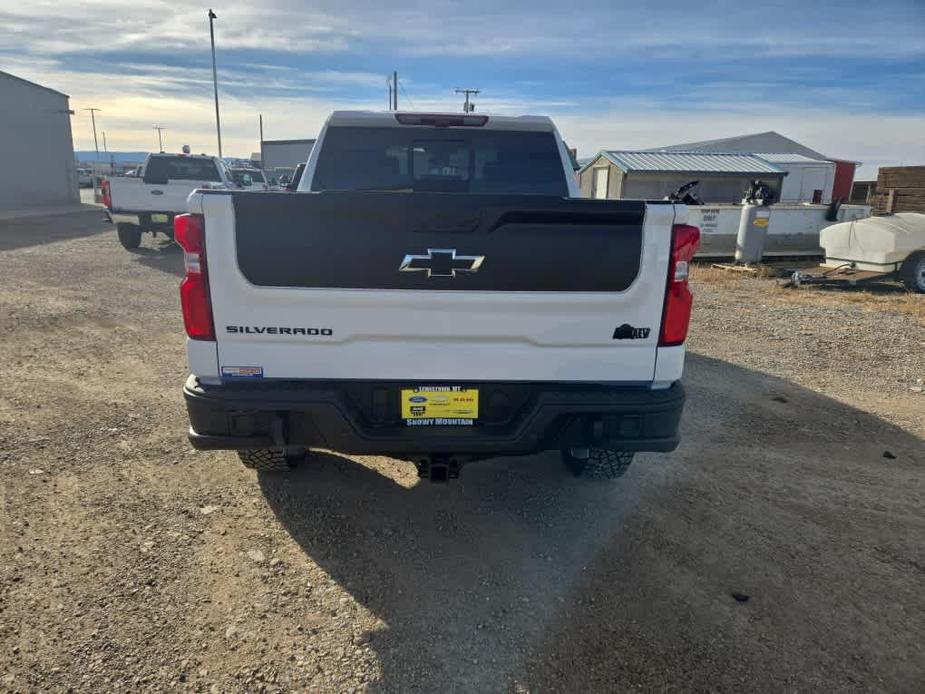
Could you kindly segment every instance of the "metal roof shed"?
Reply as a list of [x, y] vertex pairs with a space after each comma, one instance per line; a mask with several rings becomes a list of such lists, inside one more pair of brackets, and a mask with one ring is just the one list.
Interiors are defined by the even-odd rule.
[[665, 147], [653, 148], [653, 151], [716, 152], [720, 153], [735, 152], [751, 153], [764, 152], [801, 154], [811, 159], [835, 162], [835, 169], [832, 196], [844, 200], [849, 198], [856, 169], [860, 162], [833, 157], [825, 155], [775, 131], [749, 134], [704, 141], [678, 144]]
[[761, 179], [779, 194], [785, 173], [772, 163], [752, 154], [687, 152], [671, 152], [607, 150], [601, 152], [579, 172], [582, 193], [586, 197], [605, 198], [661, 199], [682, 185], [692, 180], [700, 180], [699, 195], [706, 203], [736, 203], [740, 201], [747, 186], [753, 179]]

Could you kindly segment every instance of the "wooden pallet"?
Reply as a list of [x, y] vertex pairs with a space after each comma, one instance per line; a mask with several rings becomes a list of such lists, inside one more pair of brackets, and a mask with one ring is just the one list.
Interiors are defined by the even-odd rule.
[[742, 265], [723, 263], [713, 263], [711, 267], [725, 271], [757, 275], [760, 270], [760, 266], [747, 264]]

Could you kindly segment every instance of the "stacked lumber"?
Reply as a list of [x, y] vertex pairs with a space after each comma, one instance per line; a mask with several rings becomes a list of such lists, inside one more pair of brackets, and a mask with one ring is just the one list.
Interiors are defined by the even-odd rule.
[[907, 166], [905, 167], [881, 167], [879, 170], [876, 190], [871, 200], [875, 214], [880, 214], [902, 212], [914, 212], [925, 213], [925, 166]]

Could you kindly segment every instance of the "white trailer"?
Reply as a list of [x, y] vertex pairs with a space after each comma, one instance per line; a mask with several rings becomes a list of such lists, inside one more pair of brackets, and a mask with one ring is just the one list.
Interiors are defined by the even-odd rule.
[[898, 278], [911, 291], [925, 294], [925, 214], [911, 213], [899, 213], [894, 215], [873, 217], [832, 225], [822, 231], [819, 241], [825, 250], [825, 261], [816, 271], [798, 271], [791, 276], [790, 284], [797, 287], [803, 284], [852, 285]]

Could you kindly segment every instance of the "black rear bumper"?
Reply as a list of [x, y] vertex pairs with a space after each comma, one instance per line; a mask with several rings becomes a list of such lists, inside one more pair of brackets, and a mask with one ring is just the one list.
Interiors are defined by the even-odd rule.
[[653, 390], [643, 387], [564, 383], [490, 383], [440, 384], [479, 387], [483, 413], [473, 426], [409, 427], [400, 418], [399, 391], [410, 384], [397, 382], [319, 381], [267, 381], [202, 384], [192, 375], [185, 385], [184, 393], [191, 424], [189, 438], [195, 448], [203, 450], [226, 449], [234, 450], [286, 446], [307, 446], [355, 454], [387, 454], [402, 458], [423, 454], [459, 454], [483, 457], [498, 455], [524, 455], [546, 450], [591, 446], [631, 451], [672, 451], [679, 443], [678, 426], [686, 395], [680, 382], [665, 390]]

